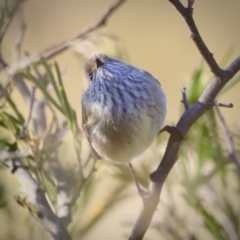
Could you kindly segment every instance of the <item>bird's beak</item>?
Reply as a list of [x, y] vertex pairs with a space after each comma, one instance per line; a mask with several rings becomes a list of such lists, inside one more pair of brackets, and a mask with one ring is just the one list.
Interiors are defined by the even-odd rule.
[[101, 67], [103, 64], [104, 66], [104, 62], [100, 59], [97, 57], [96, 58], [96, 65], [97, 69]]

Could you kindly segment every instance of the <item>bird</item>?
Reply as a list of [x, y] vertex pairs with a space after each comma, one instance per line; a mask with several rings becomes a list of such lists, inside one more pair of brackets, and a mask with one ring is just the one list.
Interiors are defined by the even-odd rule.
[[149, 73], [132, 65], [102, 53], [99, 53], [89, 58], [86, 62], [84, 72], [81, 103], [82, 105], [82, 128], [95, 159], [105, 159], [117, 163], [128, 163], [134, 180], [137, 186], [138, 192], [140, 196], [144, 195], [135, 178], [131, 162], [149, 148], [159, 133], [162, 129], [166, 116], [167, 110], [167, 103], [166, 96], [158, 80]]

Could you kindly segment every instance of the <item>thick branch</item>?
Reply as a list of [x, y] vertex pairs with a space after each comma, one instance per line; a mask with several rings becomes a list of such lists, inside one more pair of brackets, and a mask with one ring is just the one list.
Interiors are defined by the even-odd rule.
[[239, 71], [240, 67], [240, 54], [226, 69], [223, 74], [226, 79], [227, 82], [229, 78], [230, 79]]
[[[213, 103], [217, 95], [223, 87], [240, 69], [240, 56], [235, 59], [225, 70], [221, 70], [210, 52], [200, 36], [192, 17], [192, 9], [185, 8], [179, 0], [168, 0], [174, 5], [184, 18], [190, 30], [194, 37], [193, 39], [199, 50], [214, 74], [214, 76], [196, 103], [189, 110], [184, 112], [177, 124], [177, 129], [181, 131], [182, 135], [185, 136], [193, 124], [207, 111], [213, 106], [207, 103]], [[138, 240], [142, 239], [151, 222], [154, 213], [157, 207], [162, 187], [168, 175], [178, 158], [178, 152], [183, 140], [173, 134], [170, 137], [162, 160], [156, 171], [151, 174], [151, 182], [149, 190], [149, 200], [144, 205], [141, 213], [132, 231], [129, 240]], [[188, 6], [192, 7], [194, 1], [190, 0]]]
[[[151, 178], [152, 182], [149, 190], [150, 196], [149, 201], [144, 205], [141, 213], [131, 233], [130, 240], [137, 240], [142, 239], [150, 223], [158, 204], [161, 191], [163, 184], [172, 168], [177, 160], [178, 156], [178, 152], [182, 142], [182, 139], [181, 139], [175, 135], [171, 135], [165, 153], [161, 162], [159, 166], [156, 171], [151, 174]], [[211, 108], [211, 107], [198, 101], [187, 111], [183, 114], [176, 126], [182, 133], [184, 137], [191, 127], [205, 112]], [[210, 102], [214, 100], [216, 96], [227, 82], [231, 79], [230, 78], [223, 81], [225, 83], [218, 84], [219, 81], [215, 78], [213, 78], [200, 98], [202, 102]], [[231, 70], [234, 66], [234, 62], [230, 66]], [[240, 65], [238, 70], [240, 70]]]

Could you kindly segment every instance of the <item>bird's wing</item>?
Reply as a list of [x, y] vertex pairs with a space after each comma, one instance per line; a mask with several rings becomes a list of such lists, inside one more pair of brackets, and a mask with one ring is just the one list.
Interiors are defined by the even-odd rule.
[[91, 115], [91, 112], [87, 111], [87, 110], [84, 105], [83, 103], [82, 106], [82, 128], [85, 135], [88, 143], [92, 152], [92, 154], [94, 158], [99, 160], [102, 159], [102, 158], [94, 148], [92, 145], [91, 136], [91, 128], [92, 126], [88, 123], [88, 119]]

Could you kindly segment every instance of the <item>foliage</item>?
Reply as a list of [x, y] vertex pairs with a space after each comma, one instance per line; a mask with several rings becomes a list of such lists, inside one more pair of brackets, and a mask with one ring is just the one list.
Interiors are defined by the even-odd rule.
[[[87, 160], [82, 159], [81, 152], [82, 137], [75, 111], [71, 107], [66, 94], [58, 64], [54, 61], [54, 65], [49, 64], [43, 59], [39, 65], [33, 65], [30, 69], [20, 72], [19, 76], [32, 83], [42, 92], [46, 105], [51, 111], [52, 118], [48, 124], [49, 126], [43, 136], [38, 136], [36, 124], [24, 126], [27, 121], [19, 111], [17, 105], [10, 95], [5, 96], [5, 101], [0, 113], [0, 125], [4, 134], [0, 141], [2, 153], [7, 151], [7, 154], [1, 154], [1, 161], [6, 161], [12, 155], [21, 157], [28, 169], [36, 178], [40, 185], [44, 189], [52, 204], [56, 209], [57, 203], [56, 181], [51, 173], [51, 169], [48, 162], [52, 153], [56, 152], [58, 156], [66, 147], [66, 142], [73, 141], [73, 145], [75, 150], [75, 156], [70, 156], [76, 160], [67, 163], [65, 159], [61, 159], [64, 166], [64, 173], [70, 178], [69, 185], [71, 189], [71, 196], [73, 203], [77, 200], [81, 193], [81, 198], [77, 205], [73, 207], [82, 220], [82, 224], [79, 225], [79, 221], [72, 223], [72, 234], [80, 237], [90, 230], [112, 206], [116, 204], [123, 198], [122, 194], [131, 181], [131, 177], [128, 169], [124, 166], [118, 165], [114, 166], [115, 170], [108, 177], [114, 179], [112, 187], [107, 190], [112, 193], [107, 199], [101, 200], [98, 196], [97, 204], [94, 199], [95, 193], [101, 184], [101, 176], [92, 176], [96, 168], [100, 171], [106, 171], [104, 164], [97, 164], [91, 157]], [[65, 136], [67, 131], [72, 132], [72, 140]], [[17, 200], [28, 208], [21, 197]], [[99, 206], [96, 211], [96, 204]], [[33, 131], [29, 130], [33, 126]], [[31, 118], [33, 122], [36, 120]]]
[[[133, 181], [126, 165], [113, 165], [103, 162], [96, 162], [91, 156], [82, 136], [76, 112], [71, 105], [68, 98], [69, 94], [66, 90], [60, 67], [57, 62], [47, 62], [44, 58], [37, 64], [33, 64], [26, 70], [19, 73], [18, 77], [34, 86], [41, 97], [36, 98], [36, 102], [44, 105], [43, 116], [48, 112], [49, 116], [43, 134], [39, 130], [39, 123], [33, 113], [29, 112], [28, 118], [25, 117], [18, 103], [13, 100], [12, 91], [7, 92], [1, 100], [0, 117], [0, 150], [1, 172], [5, 171], [6, 162], [13, 157], [19, 157], [38, 183], [44, 189], [53, 208], [57, 212], [58, 208], [59, 186], [50, 161], [55, 154], [59, 160], [59, 165], [62, 170], [62, 176], [67, 182], [67, 193], [70, 197], [72, 220], [69, 228], [73, 239], [82, 239], [113, 207], [129, 197], [125, 190]], [[240, 182], [234, 166], [229, 159], [219, 126], [216, 111], [212, 109], [196, 122], [187, 135], [187, 142], [181, 147], [180, 158], [166, 184], [167, 201], [161, 201], [165, 210], [160, 212], [150, 226], [164, 239], [202, 239], [203, 235], [211, 239], [240, 239], [240, 210], [239, 202]], [[162, 156], [160, 141], [143, 158], [150, 158], [147, 165], [143, 160], [139, 163], [136, 173], [138, 181], [146, 188], [149, 184], [149, 175]], [[191, 85], [188, 89], [187, 95], [190, 106], [196, 102], [205, 87], [204, 68], [203, 64], [195, 70], [191, 78]], [[6, 1], [7, 5], [1, 6], [0, 30], [0, 43], [19, 6], [22, 1]], [[15, 226], [14, 221], [14, 211], [11, 207], [9, 197], [5, 196], [12, 184], [4, 186], [4, 181], [0, 185], [0, 210], [5, 209], [7, 214], [9, 233], [6, 237], [10, 239]], [[19, 195], [15, 197], [18, 207], [24, 207], [33, 218], [39, 222], [38, 216], [34, 215], [34, 206], [29, 205], [25, 196]], [[239, 75], [226, 86], [221, 93], [226, 92], [240, 81]], [[35, 231], [29, 220], [24, 227], [30, 232]], [[229, 49], [221, 64], [226, 64], [232, 49]], [[240, 141], [240, 132], [234, 131], [235, 140]], [[3, 83], [0, 83], [0, 93], [4, 91]], [[34, 113], [35, 109], [34, 102], [30, 108]], [[33, 90], [32, 99], [36, 97]], [[177, 187], [182, 191], [175, 191]], [[103, 190], [107, 188], [107, 195]], [[15, 90], [15, 84], [11, 87]], [[68, 152], [67, 157], [63, 153]], [[161, 144], [166, 144], [162, 140]]]
[[[239, 177], [233, 164], [228, 156], [225, 141], [221, 132], [217, 118], [216, 111], [213, 109], [208, 112], [193, 125], [186, 138], [186, 143], [181, 147], [180, 154], [180, 158], [174, 169], [169, 181], [166, 183], [172, 195], [179, 200], [172, 200], [166, 204], [168, 209], [164, 217], [160, 216], [153, 226], [159, 233], [164, 235], [163, 239], [201, 239], [206, 235], [207, 239], [240, 239], [240, 233], [239, 229], [240, 219], [240, 209], [236, 199], [239, 195], [240, 190]], [[191, 78], [191, 85], [187, 93], [190, 106], [196, 102], [202, 92], [205, 88], [204, 70], [204, 66], [200, 65], [194, 72]], [[181, 191], [181, 196], [171, 192], [176, 189], [176, 185], [180, 185]], [[232, 82], [239, 83], [239, 77], [236, 77]], [[181, 203], [180, 199], [185, 201]], [[167, 225], [164, 221], [168, 221]]]

